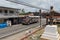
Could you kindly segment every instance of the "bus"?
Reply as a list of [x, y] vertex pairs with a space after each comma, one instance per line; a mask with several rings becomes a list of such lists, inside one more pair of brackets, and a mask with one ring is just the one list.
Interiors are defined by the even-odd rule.
[[39, 22], [39, 16], [25, 16], [22, 22], [22, 24], [31, 24]]

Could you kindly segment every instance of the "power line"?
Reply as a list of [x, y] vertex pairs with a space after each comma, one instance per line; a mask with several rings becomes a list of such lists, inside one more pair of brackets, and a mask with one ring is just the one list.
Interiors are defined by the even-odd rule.
[[28, 3], [17, 0], [6, 0], [12, 2], [23, 5], [34, 8], [45, 10], [50, 11], [48, 9], [42, 8], [32, 5]]

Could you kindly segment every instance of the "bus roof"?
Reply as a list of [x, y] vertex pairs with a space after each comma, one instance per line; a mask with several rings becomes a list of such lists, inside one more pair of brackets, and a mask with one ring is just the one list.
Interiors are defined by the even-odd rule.
[[41, 17], [39, 16], [28, 16], [31, 17]]

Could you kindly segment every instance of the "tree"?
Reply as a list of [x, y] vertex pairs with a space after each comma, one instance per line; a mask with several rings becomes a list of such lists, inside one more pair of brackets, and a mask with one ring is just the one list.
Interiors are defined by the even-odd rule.
[[22, 13], [25, 13], [25, 11], [26, 10], [22, 9]]

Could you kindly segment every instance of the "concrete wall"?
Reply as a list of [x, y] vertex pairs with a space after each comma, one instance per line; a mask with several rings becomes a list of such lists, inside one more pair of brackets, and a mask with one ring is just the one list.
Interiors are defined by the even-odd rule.
[[[17, 15], [18, 13], [17, 14], [18, 10], [19, 9], [15, 9], [11, 8], [12, 9], [8, 8], [0, 8], [1, 11], [2, 9], [2, 14], [0, 11], [0, 14], [9, 15]], [[9, 11], [13, 11], [13, 13], [12, 13]], [[4, 12], [7, 11], [7, 13]]]

